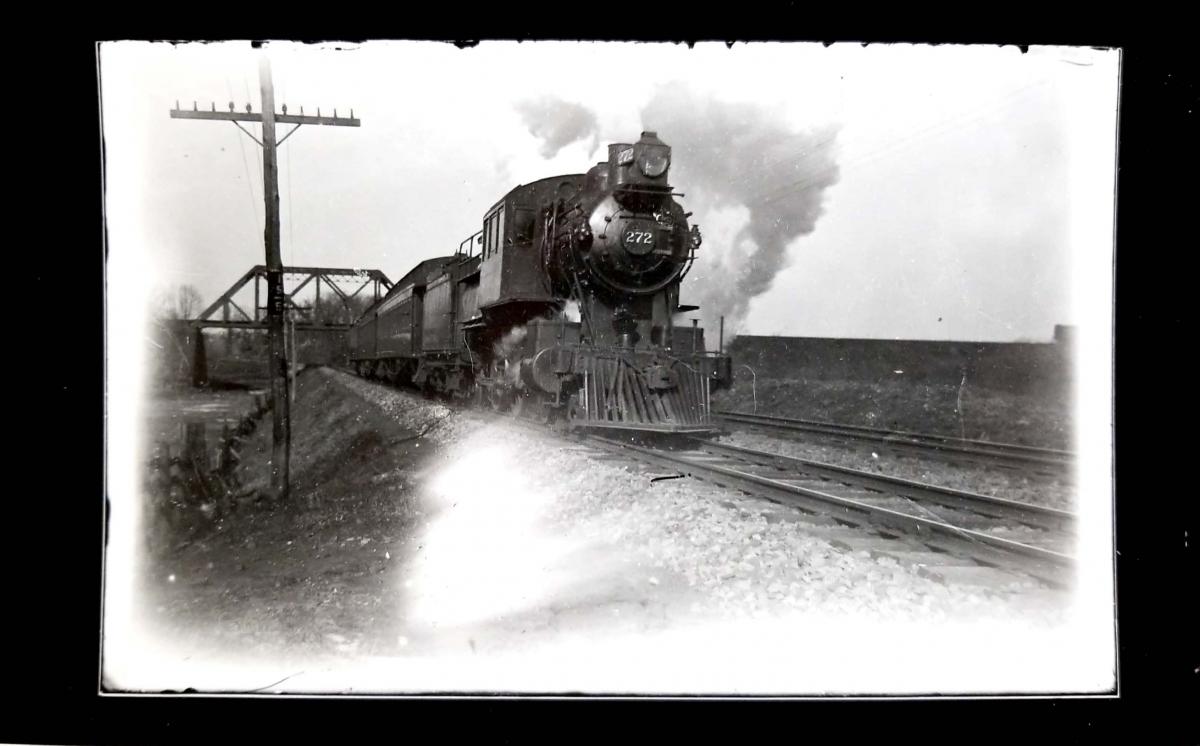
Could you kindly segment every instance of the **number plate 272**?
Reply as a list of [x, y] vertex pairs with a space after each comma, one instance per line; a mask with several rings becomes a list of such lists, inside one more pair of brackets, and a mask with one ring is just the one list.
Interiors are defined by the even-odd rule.
[[623, 243], [628, 247], [645, 249], [653, 246], [655, 242], [654, 232], [645, 230], [627, 230], [623, 236]]

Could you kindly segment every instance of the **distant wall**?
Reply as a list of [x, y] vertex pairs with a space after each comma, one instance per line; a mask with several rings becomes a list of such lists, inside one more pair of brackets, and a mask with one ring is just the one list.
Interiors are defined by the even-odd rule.
[[744, 335], [736, 338], [729, 347], [736, 370], [743, 364], [751, 366], [759, 378], [871, 382], [888, 380], [960, 385], [965, 375], [968, 386], [1018, 393], [1044, 394], [1062, 392], [1069, 386], [1072, 376], [1072, 346], [1067, 336], [1054, 343], [1015, 343], [777, 337]]

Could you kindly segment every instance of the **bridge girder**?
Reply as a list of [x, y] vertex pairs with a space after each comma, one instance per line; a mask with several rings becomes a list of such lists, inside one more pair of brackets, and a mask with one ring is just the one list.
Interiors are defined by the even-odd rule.
[[[299, 283], [285, 296], [287, 307], [301, 317], [312, 311], [296, 304], [294, 300], [295, 295], [310, 283], [315, 282], [318, 300], [321, 286], [325, 285], [335, 293], [347, 310], [352, 310], [348, 302], [370, 286], [375, 302], [382, 298], [394, 283], [381, 271], [376, 269], [284, 266], [282, 270], [285, 280], [299, 278]], [[259, 282], [267, 279], [267, 265], [255, 265], [194, 319], [186, 320], [194, 328], [223, 328], [266, 329], [266, 323], [261, 313], [267, 309], [259, 304]], [[249, 314], [233, 300], [234, 296], [253, 280], [255, 287], [254, 315]], [[317, 324], [310, 321], [297, 323], [296, 330], [321, 331], [348, 330], [352, 324]], [[336, 284], [338, 280], [358, 279], [362, 282], [351, 292], [346, 292]], [[241, 318], [230, 318], [235, 309]], [[213, 318], [219, 310], [222, 318]]]

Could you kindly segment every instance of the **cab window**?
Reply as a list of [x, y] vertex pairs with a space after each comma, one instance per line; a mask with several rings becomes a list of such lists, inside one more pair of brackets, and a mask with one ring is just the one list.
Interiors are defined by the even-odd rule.
[[517, 208], [514, 213], [513, 223], [514, 239], [516, 243], [527, 243], [533, 240], [534, 224], [534, 212], [526, 208]]
[[494, 254], [497, 246], [496, 223], [496, 214], [492, 213], [485, 218], [483, 236], [483, 254], [485, 258], [489, 257]]

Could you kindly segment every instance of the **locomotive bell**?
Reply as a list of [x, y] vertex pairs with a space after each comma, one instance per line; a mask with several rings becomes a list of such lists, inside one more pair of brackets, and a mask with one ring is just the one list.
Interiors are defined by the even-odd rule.
[[598, 163], [589, 170], [586, 175], [586, 189], [590, 191], [597, 192], [607, 191], [609, 178], [609, 164], [606, 160]]

